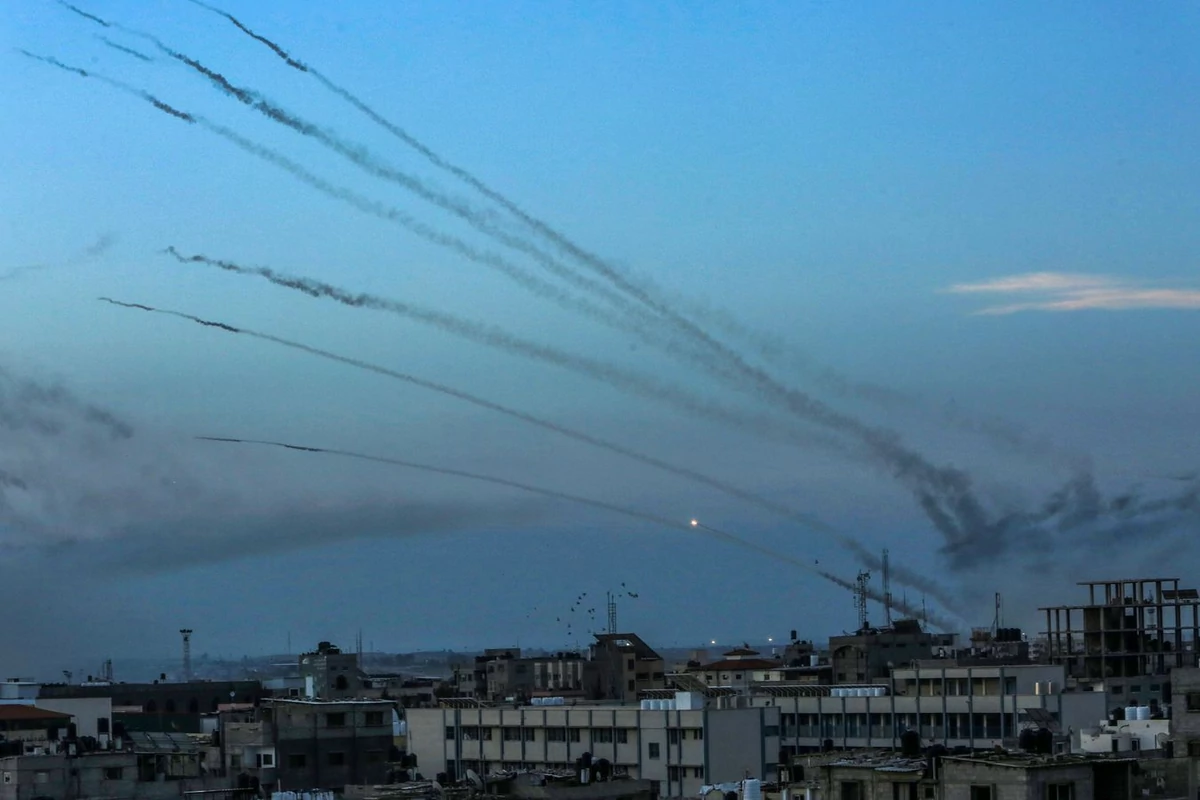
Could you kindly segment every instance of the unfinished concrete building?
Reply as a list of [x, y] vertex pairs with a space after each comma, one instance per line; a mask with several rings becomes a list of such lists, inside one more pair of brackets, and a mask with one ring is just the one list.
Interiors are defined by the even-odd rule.
[[1046, 616], [1047, 657], [1051, 663], [1066, 665], [1068, 677], [1081, 687], [1107, 692], [1114, 704], [1122, 706], [1141, 705], [1155, 706], [1168, 701], [1170, 669], [1197, 666], [1196, 641], [1200, 638], [1200, 595], [1195, 588], [1181, 588], [1179, 578], [1143, 578], [1079, 583], [1088, 590], [1088, 603], [1040, 608]]

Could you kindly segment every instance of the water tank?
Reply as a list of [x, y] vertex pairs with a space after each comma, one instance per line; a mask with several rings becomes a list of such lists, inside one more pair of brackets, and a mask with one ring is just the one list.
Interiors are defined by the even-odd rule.
[[910, 730], [906, 730], [901, 735], [901, 752], [904, 757], [909, 758], [915, 758], [920, 756], [921, 747], [920, 740], [920, 736], [916, 731]]
[[677, 707], [677, 703], [675, 699], [671, 699], [666, 701], [668, 710], [674, 711]]
[[1138, 706], [1127, 706], [1125, 709], [1125, 720], [1130, 721], [1138, 719]]
[[879, 697], [886, 696], [886, 689], [883, 687], [875, 687], [873, 691], [874, 691], [874, 696]]
[[1036, 734], [1036, 752], [1045, 755], [1051, 755], [1053, 752], [1053, 734], [1048, 728], [1039, 728]]
[[815, 667], [819, 666], [819, 656], [816, 654], [811, 654], [809, 657], [809, 667]]
[[1137, 713], [1137, 720], [1149, 720], [1151, 717], [1151, 710], [1149, 706], [1139, 706]]
[[757, 779], [746, 779], [743, 783], [743, 800], [762, 800], [762, 789], [761, 782]]
[[1020, 733], [1018, 740], [1019, 748], [1023, 751], [1029, 753], [1035, 752], [1036, 748], [1036, 733], [1034, 729], [1030, 728], [1025, 728]]
[[644, 711], [649, 709], [649, 700], [643, 699], [640, 702], [640, 710]]

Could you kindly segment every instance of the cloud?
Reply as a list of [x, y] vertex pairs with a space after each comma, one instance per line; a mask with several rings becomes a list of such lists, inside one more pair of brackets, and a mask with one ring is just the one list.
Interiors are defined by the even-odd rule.
[[981, 315], [1001, 315], [1029, 311], [1059, 312], [1093, 310], [1170, 309], [1200, 309], [1200, 289], [1154, 287], [1127, 280], [1102, 276], [1068, 273], [1041, 272], [1002, 277], [986, 281], [953, 285], [944, 291], [956, 294], [982, 294], [1019, 295], [1033, 298], [1026, 301], [988, 306], [973, 313]]

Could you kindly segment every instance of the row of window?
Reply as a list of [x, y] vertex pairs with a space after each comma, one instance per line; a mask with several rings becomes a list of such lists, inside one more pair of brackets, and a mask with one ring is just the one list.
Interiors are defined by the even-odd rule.
[[[507, 726], [497, 729], [492, 727], [464, 726], [459, 729], [463, 741], [492, 741], [498, 729], [503, 742], [536, 742], [538, 728]], [[636, 728], [592, 728], [587, 730], [592, 744], [628, 743], [632, 734], [636, 737]], [[585, 729], [570, 727], [543, 728], [545, 741], [553, 743], [580, 743]], [[685, 740], [699, 741], [704, 739], [703, 728], [668, 728], [667, 733], [668, 744], [676, 745]], [[448, 742], [456, 739], [456, 727], [445, 726], [445, 737]], [[778, 735], [778, 728], [773, 732], [765, 735]]]
[[[348, 762], [348, 754], [343, 751], [332, 751], [325, 754], [325, 765], [332, 767], [339, 767], [346, 766]], [[309, 763], [308, 755], [301, 753], [287, 755], [286, 764], [287, 769], [304, 769], [308, 767]], [[363, 761], [368, 764], [382, 764], [385, 760], [385, 753], [381, 750], [369, 750], [364, 753]], [[269, 766], [264, 759], [262, 766]], [[236, 769], [236, 765], [231, 765]]]
[[704, 775], [703, 767], [668, 766], [668, 780], [672, 782], [677, 782], [688, 777], [703, 779]]

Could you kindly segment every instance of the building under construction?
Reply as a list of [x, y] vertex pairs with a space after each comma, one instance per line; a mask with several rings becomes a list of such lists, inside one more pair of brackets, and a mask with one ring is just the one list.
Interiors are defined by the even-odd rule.
[[1066, 665], [1068, 676], [1081, 686], [1107, 691], [1115, 703], [1122, 705], [1169, 703], [1169, 673], [1172, 668], [1197, 666], [1196, 642], [1200, 639], [1200, 595], [1195, 588], [1180, 588], [1178, 578], [1144, 578], [1079, 583], [1088, 590], [1088, 604], [1045, 607], [1047, 656], [1052, 663]]

